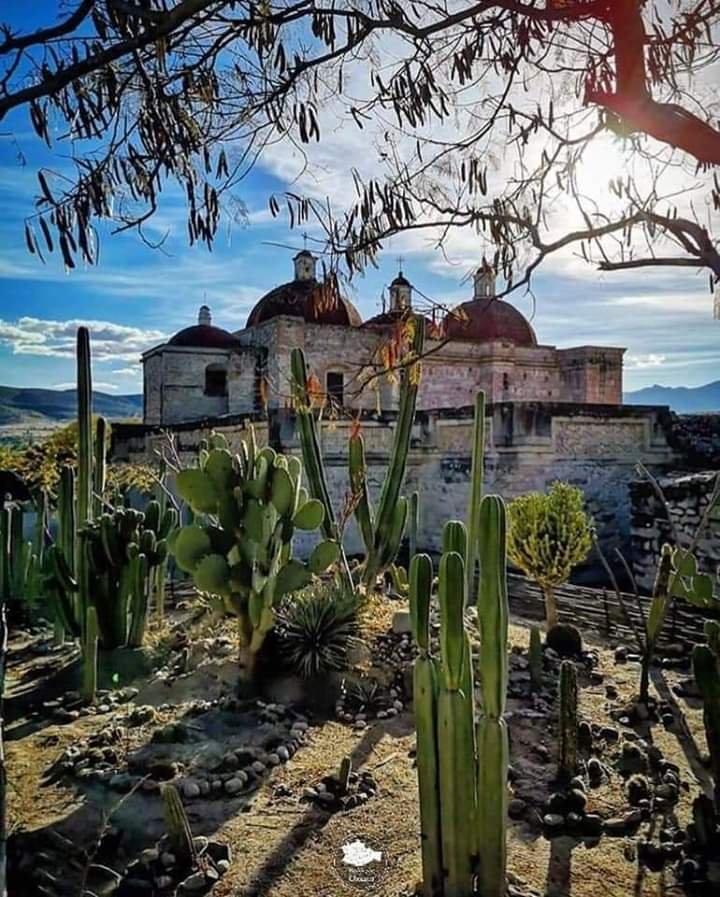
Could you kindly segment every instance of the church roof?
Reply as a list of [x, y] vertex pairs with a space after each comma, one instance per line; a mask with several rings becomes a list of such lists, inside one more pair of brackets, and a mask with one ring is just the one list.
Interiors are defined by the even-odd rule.
[[366, 321], [362, 325], [362, 329], [381, 330], [395, 326], [398, 322], [402, 322], [412, 315], [424, 321], [427, 336], [428, 329], [432, 323], [423, 315], [416, 312], [410, 308], [403, 309], [390, 309], [374, 316]]
[[186, 328], [178, 332], [168, 341], [168, 345], [179, 347], [230, 349], [238, 348], [241, 344], [231, 333], [223, 329], [207, 324], [198, 324]]
[[491, 296], [484, 296], [463, 303], [447, 315], [444, 322], [446, 338], [479, 342], [501, 341], [514, 343], [519, 346], [532, 347], [537, 345], [537, 339], [534, 330], [522, 313], [509, 303]]
[[363, 320], [353, 304], [337, 293], [332, 293], [329, 287], [313, 278], [302, 280], [298, 279], [283, 284], [271, 290], [261, 298], [252, 310], [247, 320], [246, 327], [252, 327], [282, 315], [301, 318], [310, 323], [332, 324], [348, 326], [359, 326]]

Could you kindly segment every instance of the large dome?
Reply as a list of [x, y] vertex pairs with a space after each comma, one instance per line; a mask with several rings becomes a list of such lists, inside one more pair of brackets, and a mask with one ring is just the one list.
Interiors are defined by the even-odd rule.
[[445, 336], [450, 339], [484, 342], [497, 341], [509, 342], [519, 346], [532, 347], [538, 344], [533, 328], [521, 312], [509, 303], [493, 297], [484, 297], [463, 303], [445, 317]]
[[260, 299], [248, 316], [246, 327], [252, 327], [282, 315], [301, 318], [310, 323], [332, 324], [344, 326], [359, 326], [362, 322], [362, 318], [352, 303], [334, 291], [327, 285], [319, 282], [315, 276], [315, 259], [309, 251], [303, 250], [294, 258], [295, 270], [295, 279], [271, 290]]
[[198, 324], [185, 328], [177, 333], [168, 341], [168, 345], [179, 347], [186, 347], [226, 349], [238, 348], [241, 344], [231, 333], [221, 328], [212, 325], [210, 309], [205, 305], [200, 308], [198, 319]]

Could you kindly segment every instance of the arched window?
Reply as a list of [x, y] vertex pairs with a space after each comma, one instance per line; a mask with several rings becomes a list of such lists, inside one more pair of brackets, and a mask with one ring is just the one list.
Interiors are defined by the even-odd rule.
[[326, 391], [329, 399], [338, 406], [342, 406], [344, 401], [344, 376], [342, 372], [337, 372], [329, 371], [326, 375]]
[[214, 363], [207, 366], [205, 370], [205, 395], [210, 396], [223, 397], [227, 395], [227, 369], [221, 364]]

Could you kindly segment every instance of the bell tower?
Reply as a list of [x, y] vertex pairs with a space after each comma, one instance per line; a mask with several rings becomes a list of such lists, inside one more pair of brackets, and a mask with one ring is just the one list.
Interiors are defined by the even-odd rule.
[[198, 325], [203, 326], [212, 326], [212, 317], [210, 308], [206, 305], [202, 305], [199, 309], [198, 316]]
[[294, 258], [294, 273], [296, 281], [312, 281], [316, 280], [316, 259], [309, 250], [303, 248]]
[[474, 275], [474, 299], [491, 298], [496, 295], [496, 280], [495, 273], [491, 266], [484, 260], [482, 264], [476, 271]]
[[412, 308], [412, 285], [403, 275], [402, 271], [399, 271], [398, 275], [391, 283], [389, 287], [390, 305], [391, 312], [402, 312]]

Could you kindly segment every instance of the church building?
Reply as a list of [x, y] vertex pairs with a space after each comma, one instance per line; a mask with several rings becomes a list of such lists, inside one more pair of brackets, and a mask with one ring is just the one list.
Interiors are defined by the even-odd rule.
[[[413, 311], [413, 285], [400, 273], [389, 286], [389, 309], [363, 322], [355, 306], [327, 283], [317, 280], [316, 258], [305, 249], [294, 257], [294, 278], [265, 294], [251, 310], [244, 329], [232, 333], [213, 324], [209, 307], [201, 306], [197, 322], [143, 355], [146, 424], [167, 425], [288, 406], [290, 392], [289, 369], [291, 348], [303, 348], [310, 370], [336, 404], [348, 409], [393, 410], [397, 404], [397, 387], [385, 377], [377, 377], [383, 347]], [[418, 410], [452, 409], [472, 404], [477, 389], [484, 388], [489, 402], [516, 401], [618, 405], [622, 402], [622, 348], [589, 346], [562, 349], [539, 343], [531, 323], [510, 303], [495, 297], [495, 274], [483, 265], [475, 272], [473, 296], [437, 320], [426, 319], [426, 354], [418, 402]]]

